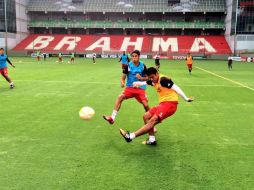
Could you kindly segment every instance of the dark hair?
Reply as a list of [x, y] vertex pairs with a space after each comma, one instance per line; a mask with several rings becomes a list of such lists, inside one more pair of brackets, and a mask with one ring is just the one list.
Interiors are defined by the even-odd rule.
[[140, 51], [138, 50], [134, 50], [131, 54], [131, 55], [135, 53], [136, 54], [139, 56], [140, 56]]
[[4, 48], [0, 48], [0, 50], [4, 50]]
[[151, 67], [147, 69], [146, 73], [148, 76], [152, 74], [157, 74], [158, 72], [156, 68], [152, 67]]

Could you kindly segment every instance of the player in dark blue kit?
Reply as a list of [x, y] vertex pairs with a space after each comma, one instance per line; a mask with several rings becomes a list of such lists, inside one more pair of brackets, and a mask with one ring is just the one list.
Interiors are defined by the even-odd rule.
[[131, 62], [127, 63], [126, 67], [124, 67], [121, 82], [121, 88], [125, 87], [125, 81], [127, 77], [126, 87], [124, 91], [120, 94], [116, 100], [114, 108], [111, 116], [109, 116], [103, 115], [103, 118], [111, 124], [113, 124], [115, 120], [115, 118], [120, 108], [123, 101], [130, 98], [134, 98], [143, 105], [144, 109], [147, 111], [149, 110], [148, 101], [146, 94], [146, 87], [145, 85], [141, 86], [138, 88], [134, 88], [133, 86], [133, 82], [142, 81], [146, 81], [148, 78], [146, 74], [146, 69], [147, 71], [145, 64], [139, 60], [140, 56], [140, 51], [136, 50], [131, 53], [132, 58]]
[[0, 48], [0, 72], [3, 77], [9, 82], [11, 90], [12, 89], [14, 88], [14, 84], [8, 75], [8, 72], [7, 61], [14, 69], [15, 67], [10, 61], [8, 58], [8, 56], [4, 53], [4, 49], [2, 48]]
[[126, 51], [124, 51], [120, 58], [119, 63], [120, 61], [122, 65], [122, 69], [124, 69], [127, 65], [129, 62], [130, 61], [128, 55], [124, 52]]

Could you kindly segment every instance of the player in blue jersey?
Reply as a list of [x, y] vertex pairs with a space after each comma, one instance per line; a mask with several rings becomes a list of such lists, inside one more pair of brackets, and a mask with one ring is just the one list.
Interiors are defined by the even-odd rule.
[[124, 50], [123, 53], [120, 58], [119, 63], [120, 61], [122, 65], [122, 69], [124, 69], [127, 65], [129, 62], [130, 61], [128, 56], [125, 52]]
[[4, 53], [4, 49], [2, 48], [0, 48], [0, 72], [3, 77], [9, 82], [11, 90], [12, 89], [14, 88], [14, 84], [8, 75], [8, 72], [7, 61], [14, 69], [15, 67], [10, 61], [8, 58], [8, 56]]
[[114, 109], [111, 116], [102, 115], [104, 116], [102, 117], [110, 123], [110, 124], [114, 124], [115, 118], [120, 108], [123, 101], [130, 98], [134, 98], [143, 105], [145, 110], [148, 111], [149, 109], [148, 100], [146, 94], [146, 87], [145, 85], [138, 88], [134, 88], [133, 86], [133, 82], [142, 81], [146, 81], [148, 78], [146, 74], [146, 69], [147, 71], [145, 64], [139, 60], [140, 58], [140, 51], [136, 50], [131, 53], [132, 61], [126, 64], [128, 65], [123, 69], [123, 72], [121, 80], [121, 88], [125, 87], [125, 82], [126, 78], [127, 78], [125, 90], [120, 94], [116, 100], [115, 104]]

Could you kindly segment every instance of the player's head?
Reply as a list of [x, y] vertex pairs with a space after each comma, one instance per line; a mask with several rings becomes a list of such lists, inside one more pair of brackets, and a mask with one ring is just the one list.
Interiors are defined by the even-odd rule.
[[132, 62], [136, 63], [134, 62], [139, 62], [140, 52], [139, 50], [135, 50], [131, 53], [132, 61]]
[[126, 54], [124, 50], [123, 53], [124, 56]]
[[149, 67], [151, 68], [148, 68], [146, 73], [148, 77], [153, 83], [157, 83], [159, 79], [159, 74], [157, 69], [153, 67]]
[[0, 53], [1, 55], [4, 54], [4, 49], [2, 48], [0, 48]]

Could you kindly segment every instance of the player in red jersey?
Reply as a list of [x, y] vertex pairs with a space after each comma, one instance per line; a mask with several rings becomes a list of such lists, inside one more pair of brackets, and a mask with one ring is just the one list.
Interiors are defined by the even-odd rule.
[[140, 85], [144, 85], [148, 84], [153, 86], [158, 93], [159, 99], [159, 105], [152, 108], [144, 114], [145, 125], [136, 131], [131, 133], [120, 128], [120, 133], [124, 138], [127, 142], [131, 142], [135, 138], [139, 136], [143, 135], [147, 133], [150, 134], [148, 140], [144, 141], [143, 144], [152, 145], [156, 145], [157, 143], [155, 137], [155, 125], [161, 122], [165, 119], [171, 116], [176, 112], [178, 103], [178, 95], [180, 95], [185, 101], [189, 102], [193, 101], [193, 98], [188, 98], [180, 88], [175, 84], [173, 82], [170, 78], [164, 75], [158, 73], [157, 69], [153, 67], [147, 69], [147, 74], [150, 80], [142, 82], [138, 81], [133, 83], [133, 87], [139, 87]]

